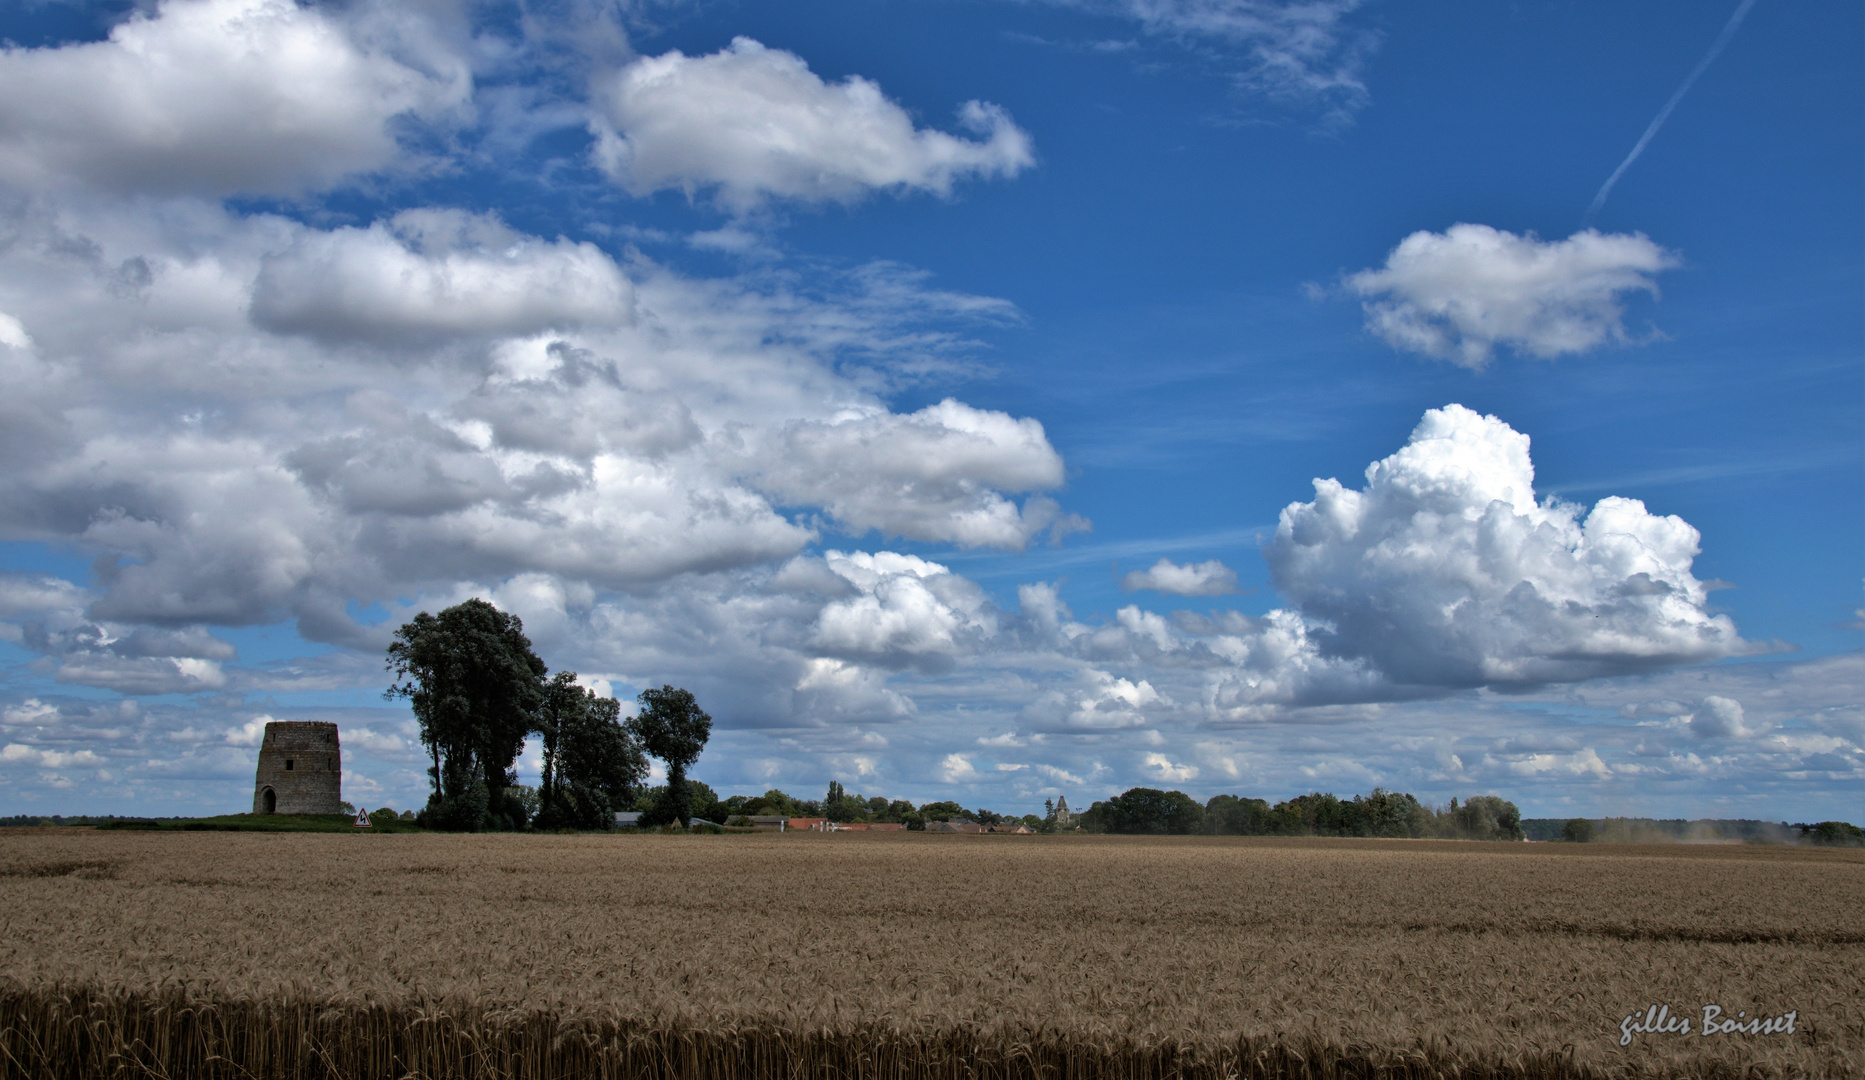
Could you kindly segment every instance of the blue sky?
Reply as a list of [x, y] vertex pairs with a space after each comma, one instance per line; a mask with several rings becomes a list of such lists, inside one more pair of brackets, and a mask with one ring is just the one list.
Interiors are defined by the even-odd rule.
[[1392, 787], [1435, 800], [1496, 791], [1531, 813], [1859, 819], [1864, 791], [1865, 403], [1860, 12], [1758, 0], [1589, 221], [1588, 205], [1737, 11], [1693, 5], [1302, 3], [1211, 0], [385, 5], [205, 0], [140, 6], [31, 3], [0, 15], [0, 353], [8, 392], [0, 460], [0, 812], [176, 813], [242, 807], [263, 720], [333, 718], [344, 727], [347, 794], [370, 804], [419, 805], [422, 753], [405, 711], [380, 700], [385, 633], [411, 614], [480, 594], [521, 615], [546, 661], [622, 698], [663, 681], [692, 687], [719, 727], [695, 774], [724, 791], [849, 789], [1026, 811], [1061, 793], [1078, 806], [1135, 784], [1268, 796]]

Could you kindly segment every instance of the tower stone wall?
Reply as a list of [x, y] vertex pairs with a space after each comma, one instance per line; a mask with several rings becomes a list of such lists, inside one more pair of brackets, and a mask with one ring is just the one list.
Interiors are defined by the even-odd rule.
[[258, 758], [253, 813], [341, 814], [341, 758], [338, 725], [330, 722], [267, 722]]

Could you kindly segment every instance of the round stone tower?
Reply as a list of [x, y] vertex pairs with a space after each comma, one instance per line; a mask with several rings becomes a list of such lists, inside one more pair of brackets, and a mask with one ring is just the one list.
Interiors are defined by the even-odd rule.
[[258, 758], [253, 813], [258, 814], [282, 813], [303, 814], [341, 814], [341, 757], [337, 724], [328, 722], [275, 722], [267, 722]]

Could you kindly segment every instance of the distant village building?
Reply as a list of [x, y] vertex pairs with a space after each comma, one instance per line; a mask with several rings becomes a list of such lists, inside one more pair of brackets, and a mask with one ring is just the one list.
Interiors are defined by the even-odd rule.
[[1065, 796], [1059, 796], [1055, 805], [1055, 824], [1058, 829], [1066, 829], [1072, 826], [1072, 815], [1069, 809]]
[[273, 721], [266, 724], [257, 764], [253, 813], [341, 814], [341, 759], [338, 725], [330, 722], [293, 722]]

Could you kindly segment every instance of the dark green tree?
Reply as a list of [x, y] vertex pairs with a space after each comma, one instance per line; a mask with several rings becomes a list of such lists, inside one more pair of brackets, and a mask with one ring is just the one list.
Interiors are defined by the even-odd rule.
[[1348, 835], [1350, 811], [1335, 794], [1316, 792], [1295, 797], [1278, 804], [1272, 809], [1272, 827], [1275, 832], [1286, 835], [1309, 835], [1332, 836]]
[[1460, 808], [1454, 806], [1449, 813], [1454, 834], [1464, 838], [1479, 840], [1521, 840], [1524, 834], [1520, 826], [1520, 813], [1515, 804], [1492, 794], [1471, 797]]
[[720, 825], [728, 815], [726, 803], [719, 799], [717, 792], [708, 785], [700, 781], [689, 778], [687, 782], [689, 797], [689, 810], [694, 817], [702, 818]]
[[867, 803], [858, 796], [850, 796], [839, 782], [831, 781], [823, 805], [825, 817], [834, 822], [843, 823], [866, 820], [868, 815]]
[[620, 703], [612, 698], [603, 698], [574, 683], [574, 673], [554, 679], [539, 718], [547, 746], [544, 790], [538, 828], [607, 829], [613, 827], [614, 813], [634, 804], [648, 771], [646, 755], [620, 718]]
[[1595, 826], [1591, 820], [1582, 818], [1568, 820], [1563, 826], [1562, 837], [1563, 841], [1579, 843], [1591, 842], [1594, 838], [1595, 832]]
[[1865, 831], [1847, 822], [1839, 821], [1825, 821], [1815, 824], [1801, 826], [1802, 840], [1816, 845], [1850, 847], [1865, 845]]
[[642, 825], [655, 825], [676, 822], [684, 826], [692, 819], [686, 771], [697, 759], [709, 738], [712, 718], [698, 706], [692, 694], [686, 690], [664, 685], [658, 689], [643, 690], [638, 697], [639, 710], [628, 726], [648, 754], [660, 759], [667, 765], [668, 777], [664, 798], [643, 816]]
[[972, 812], [965, 810], [960, 804], [950, 801], [940, 801], [922, 805], [918, 811], [923, 821], [928, 822], [944, 820], [976, 820]]
[[464, 831], [524, 826], [523, 804], [504, 790], [516, 781], [512, 770], [543, 694], [546, 665], [532, 650], [519, 618], [476, 598], [443, 610], [438, 616], [422, 612], [395, 632], [386, 663], [395, 678], [384, 697], [409, 699], [431, 759], [430, 779], [434, 789], [424, 815], [433, 826]]
[[1133, 788], [1105, 802], [1098, 802], [1089, 809], [1100, 829], [1110, 833], [1162, 834], [1185, 834], [1203, 831], [1205, 808], [1181, 792], [1142, 788]]
[[564, 730], [577, 726], [580, 716], [587, 711], [590, 695], [577, 681], [576, 672], [561, 671], [546, 684], [540, 700], [535, 726], [542, 743], [543, 765], [539, 788], [540, 812], [550, 823], [540, 823], [540, 827], [558, 827], [557, 800], [555, 796], [557, 765]]
[[1431, 831], [1433, 820], [1432, 812], [1407, 793], [1397, 793], [1376, 787], [1369, 795], [1355, 797], [1351, 805], [1354, 812], [1353, 835], [1397, 838], [1423, 836]]
[[1218, 795], [1208, 801], [1206, 807], [1205, 830], [1218, 835], [1264, 835], [1273, 832], [1270, 805], [1265, 800], [1227, 795]]

